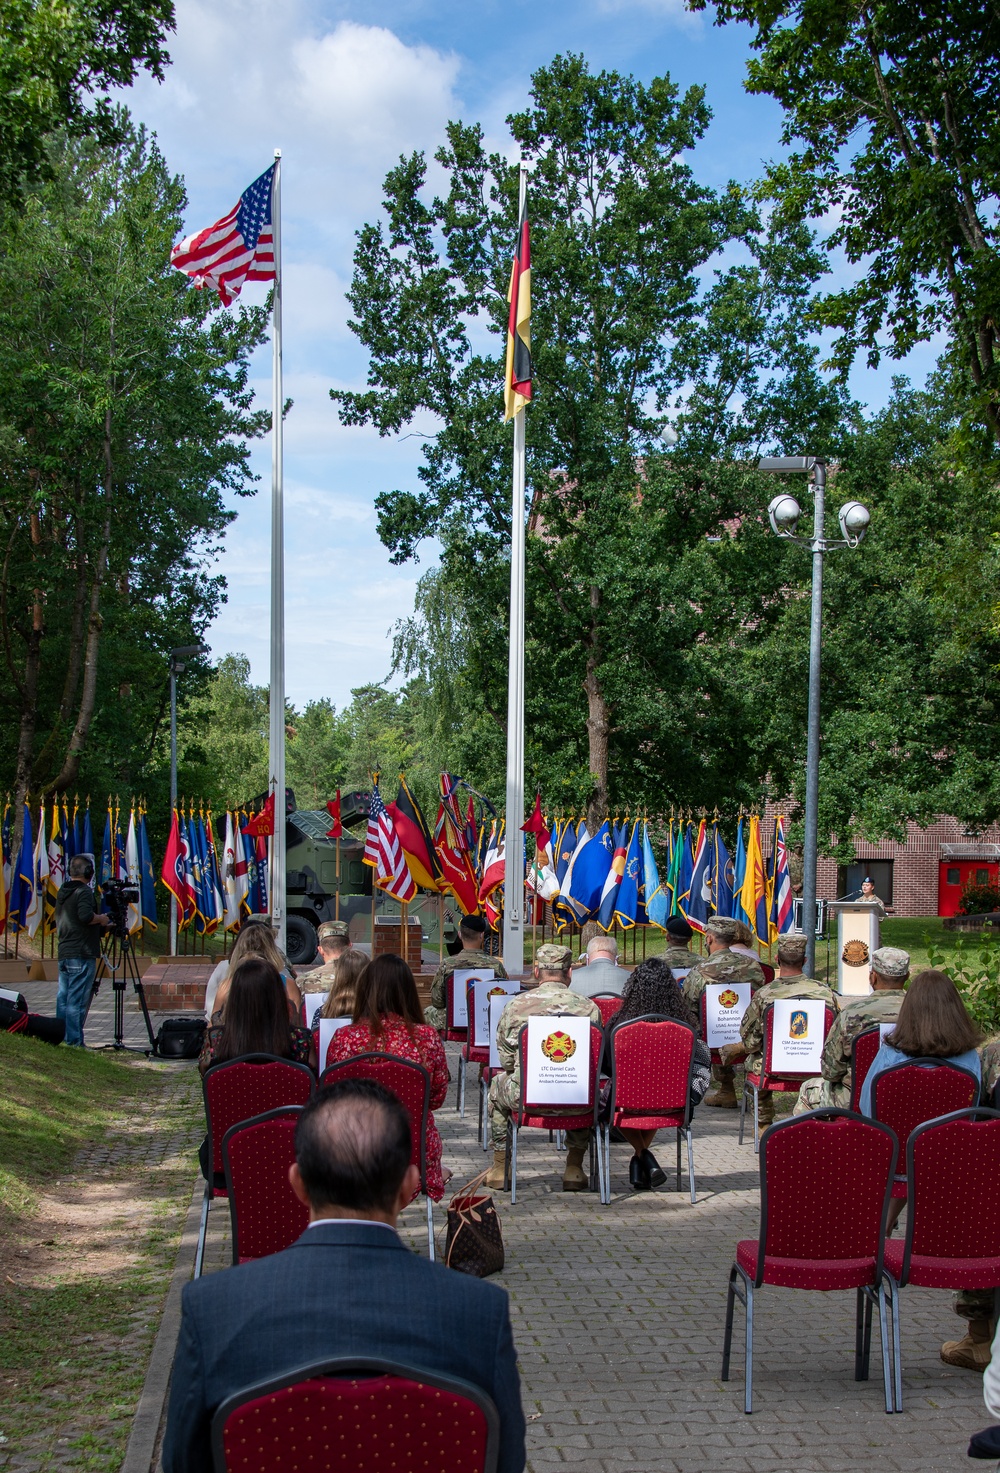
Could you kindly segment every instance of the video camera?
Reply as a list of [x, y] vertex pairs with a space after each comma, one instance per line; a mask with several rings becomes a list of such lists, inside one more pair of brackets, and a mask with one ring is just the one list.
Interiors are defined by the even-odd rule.
[[101, 887], [102, 898], [111, 921], [110, 929], [118, 938], [125, 938], [129, 933], [128, 907], [139, 903], [140, 893], [138, 887], [117, 879], [107, 879]]

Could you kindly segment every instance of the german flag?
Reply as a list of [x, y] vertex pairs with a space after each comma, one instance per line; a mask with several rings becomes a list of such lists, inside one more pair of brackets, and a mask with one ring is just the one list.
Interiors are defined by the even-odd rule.
[[439, 867], [435, 853], [433, 839], [418, 803], [408, 789], [405, 778], [401, 776], [396, 802], [387, 806], [414, 882], [420, 887], [436, 891], [441, 889]]
[[505, 391], [505, 421], [511, 419], [532, 399], [532, 368], [530, 348], [530, 233], [525, 199], [520, 215], [508, 296], [509, 316], [506, 356]]

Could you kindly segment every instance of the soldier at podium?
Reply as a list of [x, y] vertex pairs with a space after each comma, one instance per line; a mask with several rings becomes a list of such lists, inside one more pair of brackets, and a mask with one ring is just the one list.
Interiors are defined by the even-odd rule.
[[825, 1043], [820, 1076], [809, 1079], [802, 1084], [793, 1112], [798, 1115], [817, 1108], [849, 1108], [851, 1095], [851, 1057], [854, 1038], [865, 1029], [896, 1021], [909, 975], [910, 958], [908, 953], [899, 948], [883, 947], [873, 953], [870, 970], [871, 994], [857, 998], [845, 1006], [835, 1019]]

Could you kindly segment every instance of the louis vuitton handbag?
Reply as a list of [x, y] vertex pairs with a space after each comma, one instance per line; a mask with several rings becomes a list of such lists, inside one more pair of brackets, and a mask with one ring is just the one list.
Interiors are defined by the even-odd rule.
[[444, 1258], [445, 1265], [460, 1272], [483, 1278], [503, 1269], [505, 1260], [501, 1224], [492, 1196], [487, 1192], [480, 1190], [487, 1174], [484, 1170], [451, 1198], [447, 1210], [447, 1228]]

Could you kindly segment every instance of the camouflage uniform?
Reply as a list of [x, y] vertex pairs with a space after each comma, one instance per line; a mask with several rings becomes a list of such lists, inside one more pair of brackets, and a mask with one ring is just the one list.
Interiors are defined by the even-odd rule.
[[333, 983], [339, 959], [338, 958], [304, 974], [299, 974], [296, 980], [301, 992], [306, 993], [322, 993], [329, 992]]
[[499, 957], [489, 956], [484, 951], [464, 949], [458, 953], [443, 960], [435, 974], [430, 990], [430, 1005], [424, 1009], [425, 1022], [440, 1031], [444, 1031], [447, 1026], [446, 999], [446, 979], [456, 970], [492, 970], [498, 978], [507, 979], [507, 974]]
[[[758, 961], [751, 957], [733, 951], [727, 946], [698, 960], [681, 984], [685, 997], [692, 1003], [700, 1030], [700, 1011], [702, 995], [709, 984], [732, 983], [750, 983], [752, 994], [765, 984], [764, 974]], [[707, 1099], [707, 1103], [714, 1104], [721, 1097], [726, 1100], [729, 1108], [735, 1108], [734, 1084], [735, 1070], [734, 1066], [717, 1063], [713, 1065], [713, 1074], [721, 1092]]]
[[[520, 1094], [518, 1039], [521, 1028], [530, 1016], [565, 1014], [578, 1017], [587, 1017], [600, 1028], [602, 1019], [596, 1003], [568, 989], [569, 973], [564, 981], [547, 981], [513, 998], [504, 1008], [497, 1030], [497, 1050], [502, 1071], [494, 1074], [489, 1093], [490, 1128], [494, 1152], [501, 1152], [505, 1149], [507, 1125], [510, 1113], [518, 1105]], [[567, 1132], [567, 1143], [570, 1148], [587, 1148], [591, 1133], [588, 1129]]]
[[851, 1096], [851, 1056], [853, 1041], [860, 1032], [875, 1026], [896, 1021], [905, 994], [902, 988], [888, 990], [880, 990], [856, 999], [843, 1008], [834, 1022], [825, 1044], [821, 1067], [821, 1076], [806, 1080], [800, 1089], [793, 1113], [801, 1114], [817, 1108], [849, 1108]]
[[662, 954], [662, 959], [672, 971], [676, 970], [687, 973], [699, 962], [704, 959], [693, 952], [687, 946], [671, 945]]
[[[829, 1004], [836, 1010], [839, 1006], [836, 995], [827, 985], [801, 974], [788, 977], [780, 977], [755, 992], [740, 1024], [742, 1044], [746, 1050], [745, 1068], [747, 1073], [759, 1073], [763, 1064], [764, 1016], [768, 1004], [782, 999], [805, 1000], [821, 1000]], [[759, 1095], [759, 1120], [763, 1123], [773, 1120], [773, 1095], [771, 1090], [760, 1090]]]

